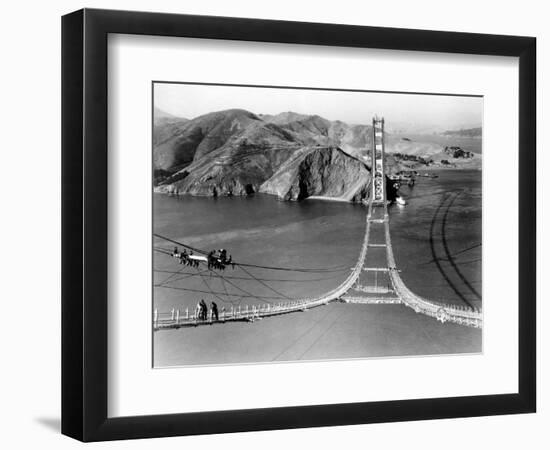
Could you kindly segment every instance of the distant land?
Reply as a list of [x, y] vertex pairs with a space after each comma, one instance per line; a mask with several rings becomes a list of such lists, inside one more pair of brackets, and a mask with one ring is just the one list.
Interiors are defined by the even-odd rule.
[[[315, 196], [358, 202], [368, 197], [370, 184], [370, 163], [366, 151], [371, 145], [372, 129], [370, 125], [355, 125], [336, 120], [332, 121], [316, 115], [305, 115], [289, 111], [274, 115], [257, 114], [241, 109], [232, 109], [208, 113], [190, 120], [177, 117], [155, 108], [153, 119], [153, 162], [155, 192], [209, 196], [249, 195], [257, 192], [275, 195], [282, 200], [300, 200]], [[459, 147], [450, 142], [444, 145], [421, 141], [416, 135], [412, 138], [386, 133], [386, 149], [389, 172], [431, 167], [480, 168], [481, 156], [468, 151], [458, 151]]]
[[472, 128], [456, 130], [448, 130], [442, 133], [444, 135], [449, 136], [472, 137], [481, 138], [482, 134], [482, 128], [480, 127], [475, 127], [477, 128]]

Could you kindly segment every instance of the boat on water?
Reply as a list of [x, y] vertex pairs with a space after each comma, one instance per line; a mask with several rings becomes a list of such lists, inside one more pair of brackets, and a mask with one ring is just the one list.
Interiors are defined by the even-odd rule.
[[396, 203], [401, 206], [405, 206], [407, 204], [405, 199], [403, 197], [399, 196], [395, 198], [395, 201]]

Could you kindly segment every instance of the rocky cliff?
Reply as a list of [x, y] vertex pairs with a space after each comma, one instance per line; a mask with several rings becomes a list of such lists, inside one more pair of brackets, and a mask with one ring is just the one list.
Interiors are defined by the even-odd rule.
[[351, 201], [360, 201], [368, 196], [370, 181], [370, 173], [364, 163], [335, 147], [306, 147], [297, 152], [269, 179], [260, 186], [260, 192], [276, 195], [282, 200], [301, 200], [313, 196], [319, 196]]

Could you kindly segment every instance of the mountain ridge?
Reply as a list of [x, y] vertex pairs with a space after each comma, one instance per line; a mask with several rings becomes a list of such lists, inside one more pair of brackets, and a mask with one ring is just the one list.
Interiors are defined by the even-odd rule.
[[[234, 108], [209, 113], [190, 119], [167, 118], [168, 123], [154, 123], [153, 138], [153, 162], [155, 191], [166, 193], [211, 196], [228, 195], [248, 195], [259, 192], [278, 196], [282, 200], [300, 200], [312, 196], [324, 196], [362, 202], [369, 194], [369, 162], [366, 150], [371, 147], [372, 127], [368, 125], [351, 125], [341, 121], [332, 121], [317, 115], [302, 114], [289, 111], [273, 115], [258, 114], [242, 109]], [[403, 150], [404, 142], [387, 135], [387, 151], [394, 147]]]

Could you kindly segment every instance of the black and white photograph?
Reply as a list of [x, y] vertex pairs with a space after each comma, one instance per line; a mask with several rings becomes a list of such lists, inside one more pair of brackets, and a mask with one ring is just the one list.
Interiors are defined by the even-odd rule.
[[133, 0], [30, 2], [6, 2], [2, 27], [3, 183], [2, 187], [3, 347], [1, 448], [73, 450], [88, 442], [93, 448], [138, 449], [272, 450], [361, 448], [412, 450], [547, 449], [550, 391], [540, 386], [550, 375], [548, 308], [550, 258], [549, 153], [550, 129], [540, 115], [550, 107], [550, 30], [544, 2], [494, 3], [469, 0], [447, 3], [433, 0], [373, 2], [211, 0], [191, 2]]
[[388, 92], [193, 83], [176, 81], [152, 82], [152, 179], [153, 213], [152, 310], [153, 368], [369, 358], [478, 354], [483, 353], [482, 212], [483, 97], [456, 93]]

